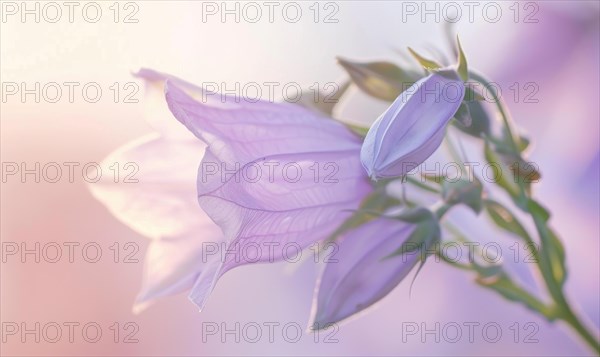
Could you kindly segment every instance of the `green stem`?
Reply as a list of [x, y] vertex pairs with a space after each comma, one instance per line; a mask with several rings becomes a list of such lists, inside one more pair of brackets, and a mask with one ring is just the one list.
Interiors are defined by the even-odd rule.
[[[547, 305], [522, 287], [513, 282], [505, 272], [501, 272], [496, 275], [497, 280], [505, 279], [504, 281], [509, 285], [513, 301], [519, 301], [532, 310], [539, 313], [548, 318], [552, 318], [553, 311], [552, 307]], [[478, 266], [475, 261], [471, 261], [470, 264], [462, 264], [453, 261], [444, 256], [443, 251], [437, 252], [443, 261], [459, 269], [464, 270], [478, 272]], [[444, 225], [459, 241], [472, 243], [460, 229], [459, 229], [449, 222], [445, 222]], [[485, 279], [477, 279], [478, 284], [484, 287], [490, 288], [490, 286], [485, 283]]]
[[541, 242], [540, 252], [541, 258], [537, 260], [539, 268], [544, 278], [547, 287], [555, 303], [556, 313], [558, 318], [568, 323], [591, 348], [593, 348], [596, 354], [600, 355], [600, 343], [598, 339], [598, 333], [594, 334], [581, 321], [579, 317], [575, 314], [565, 296], [561, 282], [557, 280], [556, 274], [553, 275], [550, 257], [548, 254], [548, 249], [544, 247], [548, 245], [551, 240], [550, 232], [545, 222], [541, 219], [537, 213], [531, 212], [530, 213], [534, 220]]
[[438, 221], [442, 221], [441, 220], [446, 213], [454, 206], [446, 203], [447, 202], [439, 201], [432, 207], [432, 210], [436, 217], [437, 217]]
[[442, 191], [436, 188], [419, 181], [420, 180], [415, 179], [411, 177], [406, 177], [407, 182], [408, 182], [420, 188], [429, 192], [438, 194]]
[[598, 341], [598, 335], [593, 335], [572, 310], [567, 302], [563, 301], [561, 304], [562, 319], [572, 327], [585, 341], [589, 346], [593, 348], [596, 354], [600, 355], [600, 344]]
[[514, 125], [510, 117], [508, 109], [502, 98], [500, 98], [496, 92], [496, 90], [486, 78], [482, 75], [474, 72], [470, 72], [469, 76], [484, 86], [492, 95], [494, 99], [497, 108], [501, 116], [511, 143], [516, 152], [519, 152], [519, 146], [520, 138], [514, 135]]
[[[581, 320], [572, 310], [564, 294], [561, 282], [553, 270], [552, 261], [549, 251], [552, 244], [552, 236], [545, 220], [537, 211], [518, 205], [522, 210], [530, 215], [535, 223], [536, 229], [540, 238], [540, 252], [535, 252], [537, 260], [537, 266], [540, 272], [548, 290], [554, 302], [556, 311], [556, 317], [564, 321], [572, 327], [582, 339], [600, 355], [600, 343], [597, 334], [590, 332], [589, 328], [584, 325]], [[514, 135], [513, 125], [507, 108], [505, 104], [495, 91], [495, 89], [487, 79], [481, 75], [470, 72], [472, 78], [484, 86], [487, 90], [491, 92], [506, 129], [511, 145], [516, 153], [519, 153], [519, 148], [520, 138]], [[522, 185], [519, 185], [520, 191], [520, 195], [528, 200], [532, 199]], [[514, 198], [514, 193], [508, 192]]]

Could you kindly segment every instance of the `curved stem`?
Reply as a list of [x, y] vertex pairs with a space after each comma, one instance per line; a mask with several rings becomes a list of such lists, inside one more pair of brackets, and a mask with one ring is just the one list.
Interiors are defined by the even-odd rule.
[[[547, 225], [546, 220], [536, 211], [520, 205], [518, 205], [522, 210], [530, 215], [535, 223], [536, 229], [540, 238], [541, 247], [538, 253], [537, 265], [548, 290], [555, 304], [556, 314], [557, 318], [562, 320], [569, 324], [582, 339], [600, 355], [600, 343], [597, 334], [590, 332], [589, 328], [584, 325], [581, 320], [573, 311], [564, 294], [561, 278], [554, 273], [553, 261], [548, 250], [553, 243], [550, 229]], [[479, 74], [471, 72], [470, 74], [472, 78], [484, 86], [487, 90], [491, 92], [499, 112], [501, 116], [512, 147], [516, 153], [519, 153], [520, 142], [520, 138], [514, 134], [513, 124], [506, 105], [496, 93], [494, 88], [488, 80], [483, 76]], [[530, 202], [532, 201], [531, 195], [525, 190], [522, 184], [519, 184], [520, 195]], [[514, 193], [508, 192], [513, 197]]]
[[[553, 314], [555, 309], [551, 306], [547, 305], [525, 289], [513, 281], [505, 271], [498, 271], [494, 274], [497, 283], [501, 280], [505, 283], [504, 288], [504, 295], [500, 290], [495, 290], [506, 297], [506, 294], [509, 289], [513, 301], [519, 301], [532, 310], [539, 313], [549, 319], [555, 318]], [[479, 270], [481, 269], [475, 261], [471, 258], [469, 264], [464, 264], [456, 263], [444, 256], [442, 249], [437, 254], [447, 263], [459, 269], [476, 272], [480, 274]], [[468, 239], [464, 233], [459, 229], [449, 222], [445, 222], [444, 226], [460, 241], [468, 243], [474, 243]], [[484, 279], [477, 279], [477, 283], [481, 286], [493, 289], [493, 285], [486, 284]]]
[[508, 108], [504, 102], [502, 98], [499, 97], [495, 89], [487, 79], [482, 75], [474, 72], [470, 72], [469, 74], [471, 78], [472, 78], [485, 87], [492, 95], [494, 99], [497, 108], [502, 118], [504, 124], [512, 146], [518, 153], [520, 138], [514, 135], [514, 125], [511, 119]]
[[600, 355], [600, 346], [597, 334], [593, 335], [572, 310], [569, 305], [565, 300], [561, 310], [563, 318], [563, 320], [569, 324], [577, 333], [578, 335], [582, 337], [589, 346], [593, 348], [596, 354]]

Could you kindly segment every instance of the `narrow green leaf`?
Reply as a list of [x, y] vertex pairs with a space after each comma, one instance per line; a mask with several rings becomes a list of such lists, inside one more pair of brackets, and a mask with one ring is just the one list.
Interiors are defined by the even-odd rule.
[[442, 66], [436, 62], [432, 60], [430, 60], [422, 56], [412, 49], [412, 48], [408, 47], [408, 49], [411, 54], [419, 63], [424, 69], [432, 71], [435, 70], [440, 69]]
[[505, 207], [499, 203], [495, 201], [491, 200], [485, 200], [484, 204], [486, 211], [490, 217], [498, 227], [504, 230], [523, 238], [526, 242], [530, 242], [531, 238], [525, 229], [515, 216]]
[[527, 206], [534, 220], [535, 224], [540, 236], [541, 244], [541, 255], [548, 262], [543, 266], [550, 271], [558, 283], [562, 286], [566, 279], [567, 274], [565, 262], [565, 251], [562, 243], [554, 231], [547, 225], [550, 215], [548, 211], [536, 201], [530, 200]]
[[553, 268], [553, 273], [557, 278], [557, 280], [562, 286], [566, 280], [567, 274], [566, 266], [565, 262], [566, 256], [564, 246], [558, 237], [552, 229], [548, 228], [550, 236], [551, 248], [551, 256], [556, 260], [557, 264]]
[[537, 217], [541, 218], [544, 223], [548, 222], [550, 218], [550, 212], [545, 208], [540, 203], [535, 200], [530, 199], [527, 203], [527, 208], [531, 213]]
[[518, 302], [522, 304], [529, 309], [533, 311], [541, 314], [547, 319], [551, 321], [555, 319], [556, 317], [552, 309], [548, 307], [538, 300], [538, 299], [522, 288], [516, 285], [504, 272], [502, 272], [491, 277], [480, 277], [475, 281], [481, 286], [490, 289], [498, 293], [505, 298], [511, 301]]

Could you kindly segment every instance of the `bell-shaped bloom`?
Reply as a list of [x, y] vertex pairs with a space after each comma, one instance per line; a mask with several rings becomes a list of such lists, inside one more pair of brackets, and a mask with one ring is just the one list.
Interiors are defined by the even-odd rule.
[[457, 111], [464, 97], [465, 91], [464, 83], [454, 70], [448, 69], [433, 73], [417, 82], [401, 94], [392, 104], [374, 123], [369, 130], [362, 147], [361, 154], [361, 161], [369, 176], [374, 179], [402, 176], [424, 162], [440, 145], [444, 136], [446, 126]]
[[407, 253], [395, 255], [391, 253], [398, 252], [416, 228], [416, 225], [388, 218], [378, 218], [363, 225], [341, 237], [338, 241], [338, 249], [324, 268], [316, 288], [311, 328], [315, 330], [325, 328], [351, 316], [367, 308], [384, 297], [404, 279], [419, 260], [421, 251], [417, 245], [409, 248], [410, 242], [405, 247]]
[[167, 81], [165, 93], [169, 107], [176, 118], [208, 146], [199, 167], [197, 180], [198, 200], [201, 207], [223, 230], [227, 242], [210, 251], [216, 258], [205, 264], [189, 296], [199, 307], [203, 307], [218, 278], [228, 270], [243, 264], [281, 260], [290, 249], [303, 249], [312, 243], [326, 238], [346, 220], [372, 188], [360, 164], [360, 139], [342, 124], [295, 104], [255, 101], [212, 93], [209, 97], [221, 99], [217, 105], [208, 102], [206, 96], [194, 97], [175, 81]]
[[[134, 311], [141, 311], [157, 298], [185, 291], [192, 288], [204, 265], [203, 247], [208, 243], [224, 241], [221, 229], [198, 207], [196, 196], [196, 177], [198, 161], [203, 157], [205, 146], [173, 119], [164, 99], [164, 84], [167, 77], [154, 71], [142, 70], [135, 75], [146, 82], [145, 119], [156, 129], [157, 133], [148, 135], [123, 146], [106, 157], [101, 164], [103, 175], [99, 182], [90, 184], [90, 189], [95, 198], [104, 204], [114, 216], [136, 232], [152, 239], [145, 256], [142, 288], [135, 301]], [[180, 81], [180, 85], [191, 93], [201, 94], [199, 89]], [[119, 166], [119, 174], [116, 181], [114, 176], [115, 164]]]
[[[134, 310], [139, 311], [158, 297], [191, 290], [190, 297], [201, 308], [219, 277], [226, 271], [240, 264], [280, 260], [283, 255], [326, 237], [341, 224], [372, 189], [359, 162], [360, 140], [341, 124], [295, 105], [258, 102], [212, 93], [177, 78], [149, 70], [142, 70], [135, 75], [146, 81], [148, 96], [146, 102], [148, 122], [160, 133], [145, 137], [119, 149], [104, 160], [104, 172], [111, 172], [110, 166], [116, 162], [122, 166], [132, 162], [128, 169], [137, 168], [133, 182], [115, 182], [108, 175], [91, 187], [92, 193], [118, 218], [134, 230], [153, 239], [146, 253], [142, 291], [137, 298]], [[164, 100], [164, 86], [169, 81], [166, 91], [170, 109], [200, 140], [173, 119]], [[161, 98], [151, 98], [159, 93]]]

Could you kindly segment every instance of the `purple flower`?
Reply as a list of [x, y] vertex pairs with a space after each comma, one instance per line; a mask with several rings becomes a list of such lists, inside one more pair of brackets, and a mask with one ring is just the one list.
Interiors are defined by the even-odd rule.
[[420, 259], [420, 251], [416, 245], [409, 247], [411, 243], [407, 243], [405, 254], [391, 255], [398, 251], [416, 229], [417, 225], [387, 218], [379, 218], [363, 225], [347, 234], [338, 240], [339, 244], [338, 249], [324, 269], [318, 283], [313, 311], [314, 315], [311, 324], [311, 329], [322, 329], [353, 315], [365, 309], [383, 298], [403, 280]]
[[452, 118], [458, 109], [464, 97], [465, 89], [463, 82], [455, 71], [446, 69], [432, 74], [418, 81], [399, 96], [392, 104], [375, 122], [369, 130], [361, 150], [361, 161], [369, 176], [374, 179], [402, 176], [422, 163], [438, 148], [444, 137], [446, 125]]
[[371, 189], [360, 163], [359, 156], [361, 143], [358, 137], [340, 123], [294, 104], [255, 102], [214, 94], [210, 97], [223, 99], [217, 106], [193, 98], [176, 81], [168, 81], [165, 89], [168, 105], [175, 117], [208, 146], [198, 172], [197, 185], [199, 206], [222, 228], [227, 244], [219, 246], [212, 259], [204, 264], [189, 297], [202, 309], [219, 276], [239, 265], [258, 262], [270, 262], [282, 259], [285, 251], [291, 246], [301, 249], [328, 236], [345, 221]]
[[[89, 186], [95, 198], [104, 204], [112, 214], [133, 230], [152, 239], [145, 256], [142, 288], [135, 300], [134, 311], [140, 312], [157, 298], [185, 291], [191, 289], [203, 269], [203, 249], [207, 242], [221, 242], [224, 238], [220, 229], [197, 204], [195, 182], [197, 162], [203, 157], [205, 146], [179, 124], [172, 120], [164, 98], [164, 84], [166, 76], [150, 70], [142, 70], [135, 75], [146, 81], [146, 120], [157, 130], [157, 134], [151, 134], [134, 141], [118, 149], [102, 161], [102, 172], [112, 173], [116, 163], [121, 171], [118, 182], [114, 181], [113, 175], [103, 175], [99, 182]], [[190, 93], [200, 94], [199, 89], [180, 81]]]

